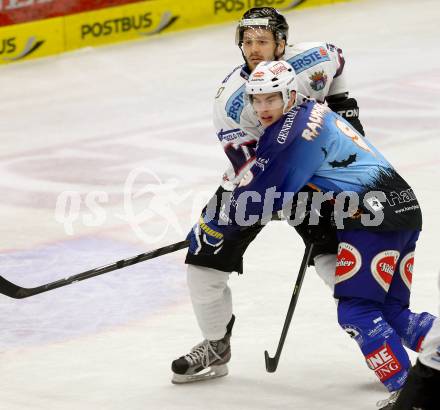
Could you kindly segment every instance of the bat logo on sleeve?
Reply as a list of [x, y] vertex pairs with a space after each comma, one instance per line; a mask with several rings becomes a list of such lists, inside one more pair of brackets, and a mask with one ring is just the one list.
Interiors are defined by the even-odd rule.
[[333, 167], [331, 168], [338, 168], [347, 167], [351, 164], [355, 162], [356, 162], [357, 156], [357, 154], [350, 154], [348, 158], [340, 161], [332, 161], [328, 163]]

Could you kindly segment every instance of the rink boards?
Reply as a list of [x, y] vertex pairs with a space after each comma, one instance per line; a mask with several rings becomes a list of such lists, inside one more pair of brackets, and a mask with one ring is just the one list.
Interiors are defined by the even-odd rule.
[[0, 28], [0, 64], [4, 64], [52, 55], [85, 47], [102, 45], [130, 40], [144, 39], [154, 35], [159, 35], [209, 25], [239, 20], [244, 11], [252, 7], [272, 6], [284, 12], [296, 9], [335, 3], [345, 0], [188, 0], [184, 1], [162, 0], [149, 0], [91, 11], [83, 12], [18, 24], [8, 25]]

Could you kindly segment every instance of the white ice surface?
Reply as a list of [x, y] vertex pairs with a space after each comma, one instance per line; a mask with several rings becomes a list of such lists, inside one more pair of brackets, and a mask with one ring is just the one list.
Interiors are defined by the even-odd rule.
[[[0, 273], [23, 286], [35, 286], [183, 239], [205, 199], [202, 194], [215, 191], [226, 162], [211, 125], [211, 104], [219, 83], [242, 59], [233, 43], [234, 23], [180, 34], [72, 53], [0, 68], [1, 111], [0, 178]], [[245, 275], [231, 277], [236, 321], [232, 342], [233, 356], [228, 377], [211, 382], [182, 386], [170, 385], [170, 362], [201, 340], [185, 287], [184, 251], [24, 300], [0, 297], [0, 410], [68, 410], [225, 409], [366, 410], [375, 408], [375, 401], [387, 395], [363, 360], [356, 344], [337, 326], [334, 300], [311, 268], [308, 272], [278, 370], [274, 375], [265, 372], [263, 350], [275, 351], [303, 250], [302, 243], [291, 228], [278, 222], [265, 229], [245, 254]], [[331, 41], [344, 49], [352, 95], [358, 99], [366, 132], [414, 188], [424, 211], [424, 230], [418, 244], [412, 301], [414, 310], [437, 311], [438, 295], [436, 284], [440, 222], [439, 150], [440, 146], [440, 5], [437, 0], [370, 0], [288, 13], [292, 41]], [[78, 218], [72, 223], [70, 236], [54, 217], [58, 194], [69, 189], [82, 195]], [[142, 223], [126, 223], [131, 210], [124, 208], [123, 188], [132, 169], [138, 169], [132, 188], [134, 215], [144, 218]], [[100, 207], [100, 220], [86, 207], [85, 196], [98, 190], [108, 194]], [[161, 211], [167, 202], [176, 219], [167, 221]], [[162, 193], [152, 200], [151, 189], [162, 180]]]

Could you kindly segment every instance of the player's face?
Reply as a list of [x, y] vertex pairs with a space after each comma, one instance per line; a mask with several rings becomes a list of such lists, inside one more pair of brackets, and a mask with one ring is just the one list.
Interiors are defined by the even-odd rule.
[[252, 72], [258, 64], [263, 61], [272, 61], [281, 56], [285, 45], [283, 39], [279, 45], [275, 41], [273, 33], [269, 30], [257, 28], [244, 30], [242, 48], [248, 67]]
[[283, 114], [284, 104], [281, 93], [276, 91], [275, 93], [261, 94], [256, 94], [252, 95], [252, 106], [256, 113], [258, 118], [261, 123], [265, 128], [276, 122], [277, 120], [281, 118]]

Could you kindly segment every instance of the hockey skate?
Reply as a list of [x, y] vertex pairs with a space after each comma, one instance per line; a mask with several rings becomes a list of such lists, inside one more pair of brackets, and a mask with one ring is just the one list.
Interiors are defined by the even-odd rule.
[[390, 396], [387, 399], [378, 401], [377, 404], [378, 410], [392, 410], [398, 398], [401, 391], [402, 390], [398, 390], [393, 392], [392, 392]]
[[211, 379], [226, 376], [228, 372], [227, 362], [229, 362], [231, 356], [230, 341], [232, 328], [235, 320], [234, 314], [227, 326], [227, 332], [222, 339], [213, 341], [205, 340], [197, 345], [187, 354], [177, 359], [172, 362], [172, 369], [173, 373], [172, 383], [177, 384], [181, 384]]

